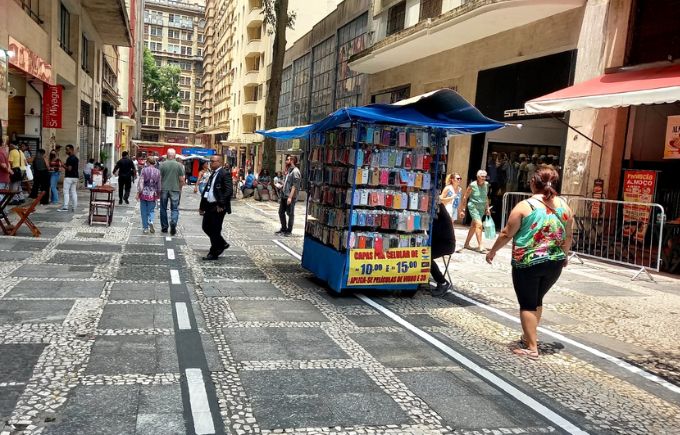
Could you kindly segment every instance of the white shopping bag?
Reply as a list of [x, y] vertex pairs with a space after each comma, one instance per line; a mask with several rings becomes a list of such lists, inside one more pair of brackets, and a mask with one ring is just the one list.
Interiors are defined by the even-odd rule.
[[29, 181], [33, 181], [34, 178], [32, 170], [30, 165], [28, 164], [26, 164], [25, 171], [26, 179]]
[[113, 186], [117, 186], [118, 184], [118, 177], [116, 176], [111, 176], [109, 179], [109, 184]]

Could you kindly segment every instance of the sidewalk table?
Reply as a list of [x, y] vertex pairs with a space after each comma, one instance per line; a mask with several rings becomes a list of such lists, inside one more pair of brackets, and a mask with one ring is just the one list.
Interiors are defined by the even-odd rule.
[[90, 202], [88, 222], [91, 226], [94, 222], [100, 223], [104, 223], [110, 226], [112, 222], [115, 201], [114, 198], [114, 188], [108, 184], [90, 189]]
[[2, 199], [0, 199], [0, 227], [5, 235], [8, 235], [14, 228], [9, 219], [5, 211], [5, 209], [14, 196], [20, 192], [7, 189], [0, 189], [0, 195], [2, 195]]

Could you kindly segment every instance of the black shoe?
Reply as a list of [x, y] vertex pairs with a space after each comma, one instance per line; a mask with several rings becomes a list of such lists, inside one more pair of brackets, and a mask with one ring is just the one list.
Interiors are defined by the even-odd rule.
[[293, 237], [292, 232], [286, 231], [281, 234], [285, 237]]
[[123, 201], [122, 199], [119, 199], [119, 205], [122, 205]]
[[167, 233], [168, 232], [168, 228], [161, 228], [161, 232], [163, 233]]
[[435, 289], [431, 291], [431, 295], [434, 297], [440, 297], [447, 293], [451, 286], [452, 285], [448, 282], [446, 281], [442, 283], [438, 283]]
[[231, 246], [230, 245], [229, 243], [226, 243], [222, 249], [220, 249], [216, 255], [218, 257], [227, 249]]
[[176, 225], [172, 224], [171, 225], [170, 230], [170, 234], [174, 236], [175, 234], [176, 236]]
[[125, 204], [129, 204], [129, 202], [126, 198], [124, 201], [125, 201]]
[[202, 260], [205, 261], [213, 261], [218, 260], [218, 257], [214, 255], [210, 254], [209, 254], [204, 257], [202, 257]]
[[285, 231], [287, 230], [281, 229], [276, 232], [274, 233], [277, 235], [282, 235], [287, 232]]

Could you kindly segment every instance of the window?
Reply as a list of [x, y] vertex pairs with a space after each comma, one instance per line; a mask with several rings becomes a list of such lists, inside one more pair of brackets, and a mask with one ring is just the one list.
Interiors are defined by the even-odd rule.
[[335, 56], [335, 39], [332, 37], [314, 47], [312, 51], [313, 62], [312, 71], [311, 109], [310, 122], [315, 122], [322, 119], [333, 111]]
[[23, 10], [35, 21], [39, 24], [43, 24], [43, 20], [40, 17], [40, 7], [39, 7], [41, 0], [19, 0]]
[[168, 128], [176, 128], [177, 124], [177, 120], [175, 119], [166, 119], [165, 122], [165, 127]]
[[150, 50], [152, 51], [161, 52], [162, 50], [162, 44], [163, 43], [150, 41], [148, 45]]
[[193, 48], [189, 47], [182, 46], [181, 49], [181, 53], [182, 55], [191, 56], [192, 54], [192, 49]]
[[180, 31], [178, 30], [168, 29], [168, 38], [180, 39]]
[[292, 125], [301, 125], [309, 123], [310, 94], [311, 52], [294, 61], [293, 66], [292, 84], [291, 107], [290, 117]]
[[179, 54], [180, 52], [180, 46], [176, 44], [169, 44], [168, 43], [166, 52], [173, 54]]
[[63, 4], [61, 4], [60, 11], [60, 22], [59, 37], [60, 47], [65, 51], [71, 55], [70, 44], [70, 13]]
[[85, 70], [86, 72], [90, 73], [89, 67], [90, 65], [90, 52], [89, 41], [86, 36], [82, 33], [81, 54], [81, 68]]
[[150, 34], [151, 36], [155, 36], [162, 37], [163, 34], [162, 27], [156, 26], [151, 26], [150, 29]]
[[389, 9], [388, 12], [387, 31], [386, 35], [389, 36], [400, 31], [404, 29], [405, 19], [406, 6], [406, 2], [402, 1]]
[[188, 41], [192, 41], [193, 39], [193, 32], [189, 32], [183, 31], [182, 34], [182, 40]]
[[199, 33], [197, 37], [197, 39], [199, 43], [203, 43], [204, 41], [204, 34], [200, 33]]
[[368, 19], [368, 15], [366, 13], [342, 27], [338, 31], [337, 40], [337, 62], [336, 75], [335, 108], [358, 106], [365, 84], [365, 80], [364, 76], [351, 70], [348, 64], [349, 57], [365, 49], [366, 43], [366, 35]]
[[421, 5], [419, 21], [425, 20], [429, 18], [435, 18], [442, 14], [442, 0], [421, 0]]
[[281, 78], [282, 81], [277, 123], [277, 127], [285, 127], [291, 125], [290, 120], [290, 108], [291, 84], [292, 66], [283, 70]]

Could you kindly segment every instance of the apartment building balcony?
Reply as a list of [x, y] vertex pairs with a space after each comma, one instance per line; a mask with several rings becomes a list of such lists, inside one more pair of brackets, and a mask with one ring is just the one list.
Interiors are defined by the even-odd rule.
[[247, 56], [249, 55], [258, 54], [262, 52], [263, 50], [263, 44], [261, 39], [255, 39], [248, 41], [245, 48], [245, 52]]
[[463, 0], [454, 2], [457, 6], [434, 17], [415, 21], [412, 16], [394, 8], [405, 8], [405, 2], [380, 2], [387, 5], [381, 9], [379, 4], [375, 15], [371, 46], [359, 52], [350, 58], [350, 68], [356, 72], [372, 74], [412, 62], [503, 32], [521, 27], [583, 6], [587, 0]]
[[103, 44], [107, 44], [128, 47], [130, 47], [132, 40], [125, 0], [83, 0], [81, 3], [87, 12], [92, 22], [94, 28], [96, 28]]
[[252, 71], [247, 71], [244, 75], [243, 79], [244, 81], [244, 85], [248, 86], [257, 85], [260, 83], [260, 71], [258, 70], [250, 70]]
[[250, 9], [246, 17], [246, 22], [248, 26], [255, 24], [261, 24], [264, 18], [263, 9], [261, 5], [259, 7], [255, 7]]
[[258, 101], [245, 101], [242, 105], [241, 107], [241, 111], [243, 115], [253, 115], [253, 116], [257, 115], [258, 111]]

